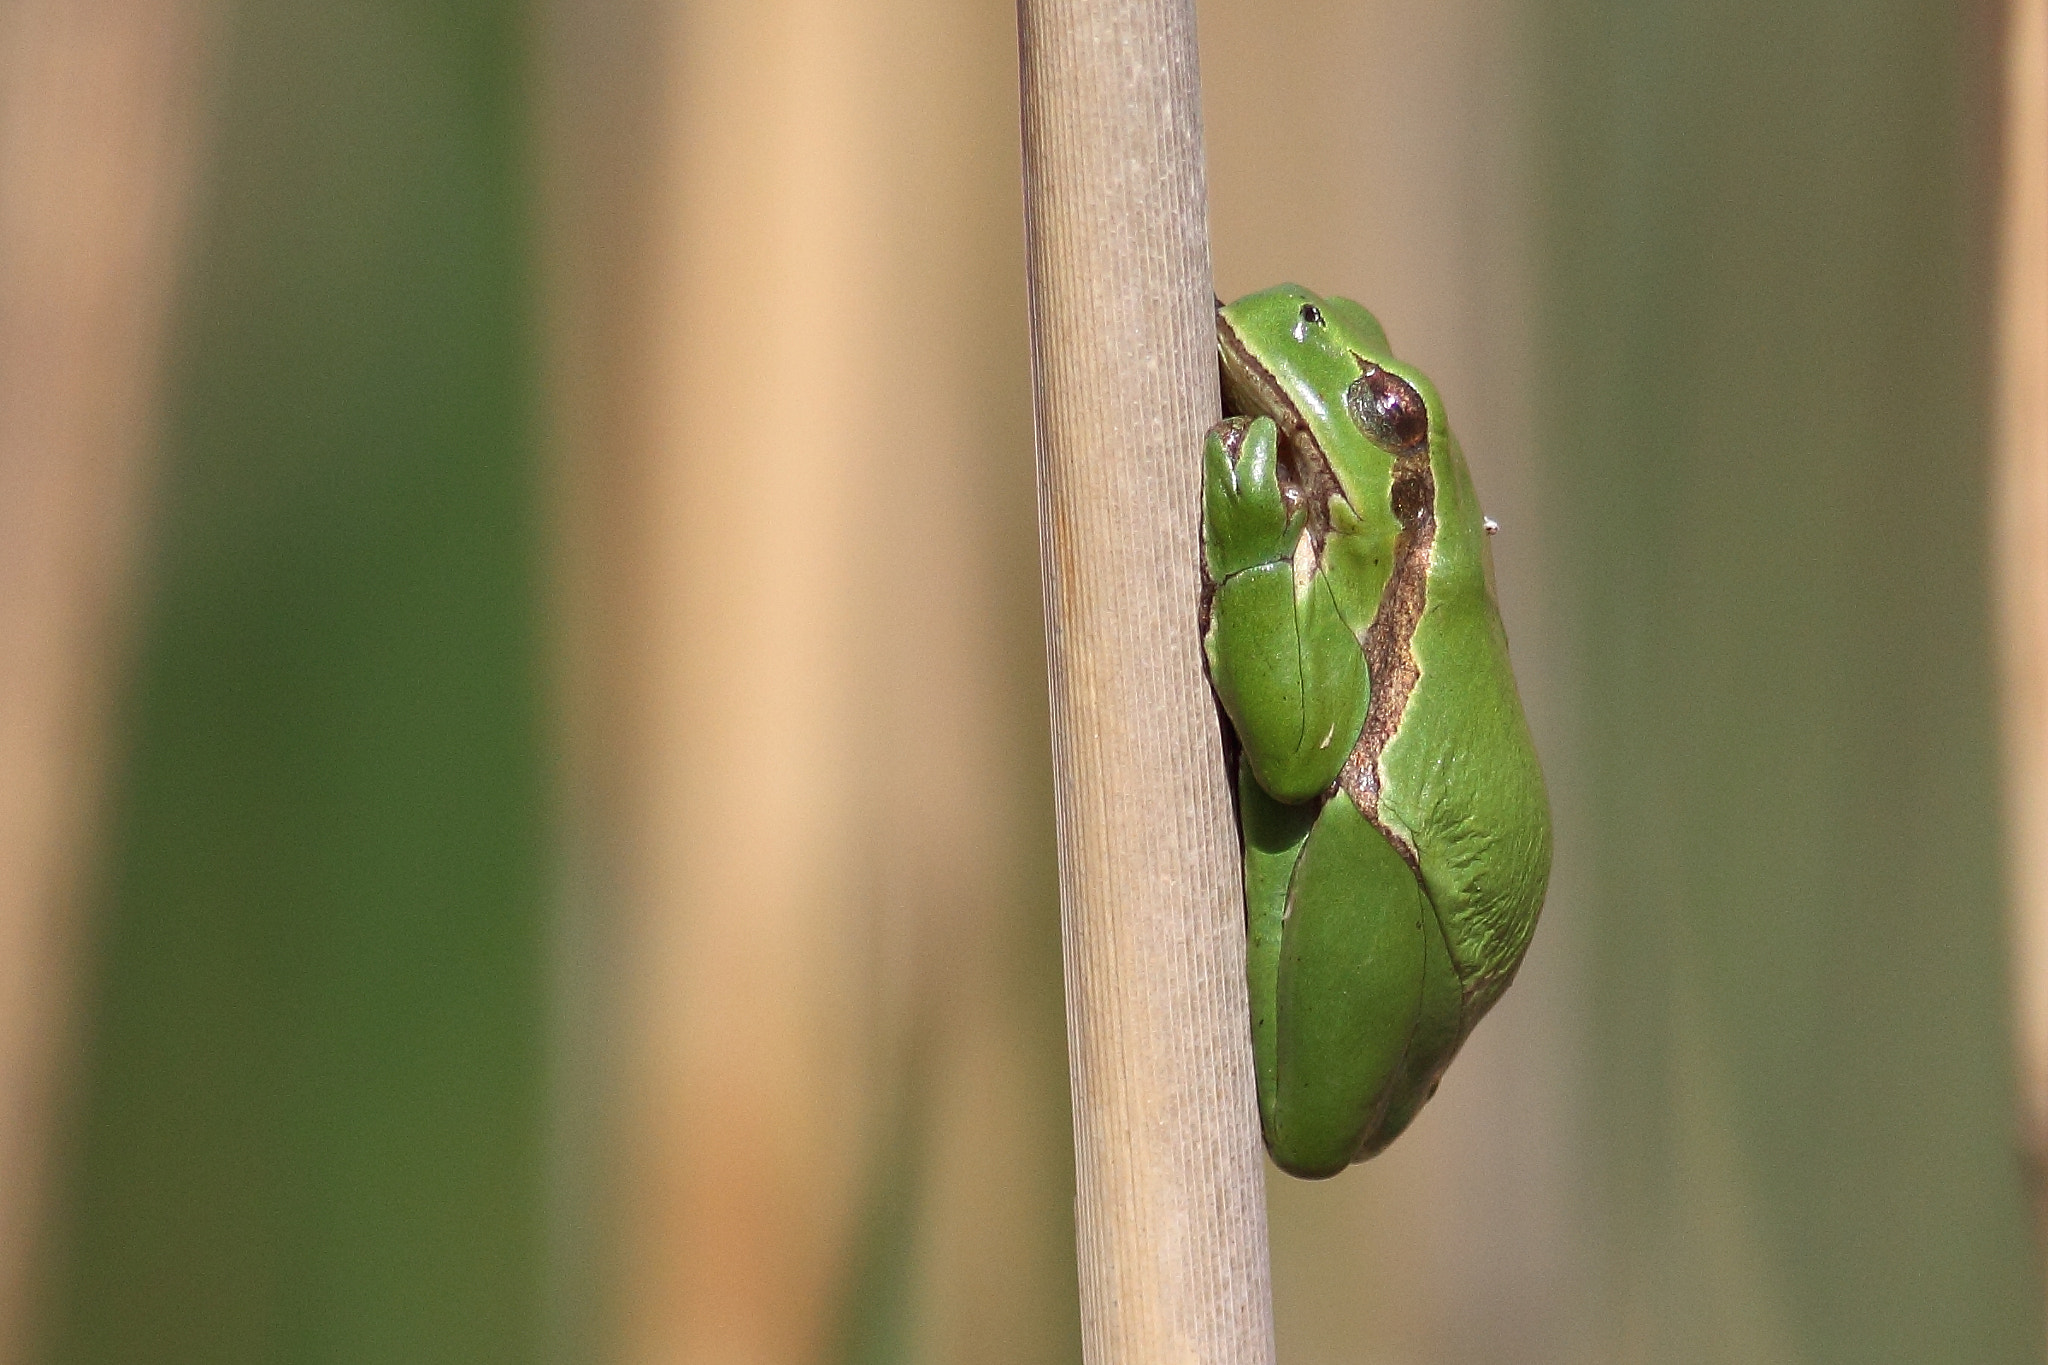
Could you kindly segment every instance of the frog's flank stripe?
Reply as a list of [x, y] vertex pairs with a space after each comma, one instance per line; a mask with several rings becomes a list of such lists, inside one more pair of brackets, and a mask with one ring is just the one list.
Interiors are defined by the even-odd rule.
[[1392, 568], [1364, 642], [1370, 681], [1369, 711], [1358, 741], [1337, 780], [1363, 815], [1384, 834], [1420, 876], [1416, 853], [1406, 833], [1388, 827], [1379, 815], [1380, 758], [1399, 728], [1420, 673], [1411, 644], [1423, 611], [1436, 527], [1430, 441], [1395, 457], [1391, 489], [1392, 510], [1402, 528], [1396, 539]]

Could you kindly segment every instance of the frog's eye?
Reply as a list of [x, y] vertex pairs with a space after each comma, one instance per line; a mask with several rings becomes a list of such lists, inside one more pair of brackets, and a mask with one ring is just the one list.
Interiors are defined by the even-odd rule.
[[1324, 318], [1319, 308], [1313, 302], [1301, 305], [1299, 315], [1302, 322], [1320, 327], [1324, 325]]
[[1427, 443], [1429, 421], [1426, 403], [1419, 392], [1407, 381], [1362, 358], [1363, 374], [1345, 390], [1345, 407], [1362, 431], [1377, 444], [1396, 453], [1409, 452]]

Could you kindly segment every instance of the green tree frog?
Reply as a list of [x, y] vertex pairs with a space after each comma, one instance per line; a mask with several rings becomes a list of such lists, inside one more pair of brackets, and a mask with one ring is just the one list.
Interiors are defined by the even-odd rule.
[[1552, 851], [1548, 804], [1496, 606], [1488, 522], [1434, 386], [1394, 357], [1380, 324], [1359, 304], [1283, 284], [1217, 308], [1225, 416], [1204, 443], [1202, 632], [1211, 681], [1233, 733], [1248, 926], [1248, 967], [1258, 1098], [1266, 1146], [1279, 1167], [1302, 1177], [1326, 1177], [1381, 1150], [1411, 1122], [1475, 1023], [1512, 981], [1544, 899]]

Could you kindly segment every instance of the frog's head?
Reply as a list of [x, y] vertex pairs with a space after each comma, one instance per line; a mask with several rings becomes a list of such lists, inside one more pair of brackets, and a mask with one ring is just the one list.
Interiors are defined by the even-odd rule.
[[1292, 451], [1298, 477], [1309, 486], [1319, 482], [1317, 466], [1329, 473], [1355, 509], [1387, 505], [1400, 467], [1427, 466], [1432, 447], [1448, 439], [1441, 401], [1426, 377], [1394, 358], [1383, 329], [1369, 311], [1349, 299], [1321, 297], [1291, 283], [1254, 293], [1217, 308], [1224, 409], [1227, 415], [1271, 417]]

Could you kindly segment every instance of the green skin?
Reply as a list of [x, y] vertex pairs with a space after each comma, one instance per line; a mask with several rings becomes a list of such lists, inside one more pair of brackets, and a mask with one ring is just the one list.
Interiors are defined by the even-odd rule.
[[1477, 1020], [1509, 985], [1531, 936], [1545, 892], [1552, 850], [1548, 805], [1495, 601], [1488, 531], [1464, 460], [1430, 381], [1393, 358], [1382, 327], [1358, 304], [1283, 284], [1217, 309], [1226, 419], [1209, 433], [1204, 458], [1205, 647], [1212, 683], [1235, 732], [1247, 906], [1249, 983], [1259, 1102], [1266, 1145], [1277, 1164], [1297, 1176], [1327, 1177], [1381, 1150], [1411, 1122]]

